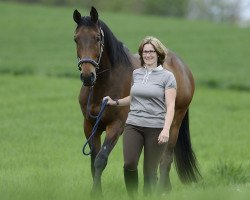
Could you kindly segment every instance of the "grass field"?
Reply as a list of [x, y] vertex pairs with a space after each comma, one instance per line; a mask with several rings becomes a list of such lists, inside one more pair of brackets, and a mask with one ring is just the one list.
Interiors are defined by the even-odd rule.
[[[81, 149], [84, 142], [82, 127], [82, 117], [78, 103], [78, 94], [81, 84], [77, 78], [78, 74], [76, 68], [75, 49], [73, 41], [74, 25], [72, 18], [73, 8], [58, 8], [0, 3], [0, 22], [1, 26], [0, 37], [0, 163], [0, 200], [59, 199], [90, 199], [89, 193], [92, 183], [90, 169], [90, 159], [81, 155]], [[134, 52], [141, 39], [146, 35], [154, 35], [166, 41], [170, 48], [176, 51], [190, 66], [196, 77], [197, 87], [190, 111], [192, 144], [198, 159], [203, 178], [199, 183], [186, 186], [181, 184], [173, 167], [171, 173], [173, 188], [172, 193], [162, 199], [176, 200], [183, 199], [248, 199], [250, 195], [250, 174], [249, 143], [250, 117], [249, 113], [250, 103], [250, 89], [248, 47], [250, 29], [242, 29], [228, 25], [219, 25], [206, 22], [194, 22], [148, 16], [137, 16], [122, 14], [102, 13], [100, 12], [101, 17], [108, 24], [116, 35]], [[122, 170], [123, 162], [122, 158], [121, 139], [109, 158], [109, 163], [103, 175], [103, 183], [104, 199], [127, 199], [123, 178]], [[147, 199], [140, 194], [139, 199]], [[136, 20], [140, 25], [133, 26]], [[140, 183], [142, 183], [142, 174], [140, 174]], [[121, 26], [121, 21], [127, 25]], [[160, 199], [152, 196], [150, 199]], [[157, 24], [163, 24], [167, 26], [161, 26]]]

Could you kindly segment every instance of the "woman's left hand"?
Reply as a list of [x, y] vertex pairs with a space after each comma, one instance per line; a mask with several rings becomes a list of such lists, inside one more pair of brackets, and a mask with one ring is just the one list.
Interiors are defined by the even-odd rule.
[[169, 139], [169, 130], [167, 130], [163, 129], [159, 135], [158, 140], [158, 144], [160, 144], [167, 143]]

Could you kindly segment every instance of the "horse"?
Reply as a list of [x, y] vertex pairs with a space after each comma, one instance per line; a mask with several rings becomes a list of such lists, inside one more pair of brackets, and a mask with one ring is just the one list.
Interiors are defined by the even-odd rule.
[[[120, 135], [122, 134], [129, 110], [129, 106], [122, 107], [108, 106], [103, 109], [103, 96], [109, 96], [114, 99], [119, 99], [128, 96], [130, 93], [132, 73], [134, 69], [141, 67], [138, 55], [130, 53], [129, 49], [119, 40], [115, 36], [107, 25], [103, 21], [99, 19], [99, 14], [95, 8], [91, 7], [90, 16], [82, 16], [78, 10], [74, 10], [73, 16], [76, 26], [74, 38], [78, 60], [78, 67], [80, 71], [80, 78], [83, 83], [79, 95], [79, 104], [84, 117], [83, 124], [84, 133], [89, 145], [91, 158], [91, 170], [93, 181], [92, 188], [92, 192], [97, 193], [102, 193], [101, 177], [104, 170], [107, 165], [109, 155], [116, 144]], [[195, 182], [198, 180], [200, 173], [197, 164], [197, 160], [195, 154], [192, 149], [189, 130], [189, 122], [188, 111], [194, 92], [195, 86], [193, 77], [191, 72], [187, 66], [175, 53], [168, 51], [167, 59], [164, 64], [165, 68], [173, 72], [176, 78], [178, 86], [174, 119], [171, 127], [169, 139], [166, 150], [162, 156], [159, 168], [160, 174], [159, 182], [164, 190], [171, 190], [171, 184], [169, 174], [172, 162], [175, 161], [178, 174], [182, 183]], [[97, 116], [102, 109], [102, 116], [98, 117], [98, 126], [96, 126], [97, 119], [92, 116]], [[106, 130], [106, 134], [103, 143], [101, 141], [101, 135]], [[91, 133], [95, 127], [95, 134]], [[88, 141], [92, 136], [92, 142]]]

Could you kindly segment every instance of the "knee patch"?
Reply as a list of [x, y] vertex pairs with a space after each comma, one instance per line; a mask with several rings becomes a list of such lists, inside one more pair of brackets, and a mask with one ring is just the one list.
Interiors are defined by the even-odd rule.
[[137, 170], [137, 163], [133, 162], [125, 162], [124, 165], [124, 169], [129, 171], [133, 171]]
[[108, 158], [103, 154], [99, 153], [96, 158], [94, 163], [95, 169], [102, 170], [106, 167]]

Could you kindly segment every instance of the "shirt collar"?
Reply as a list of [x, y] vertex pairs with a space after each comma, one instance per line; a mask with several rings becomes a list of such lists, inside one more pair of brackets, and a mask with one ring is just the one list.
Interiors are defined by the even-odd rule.
[[[159, 64], [159, 66], [153, 69], [152, 71], [160, 71], [164, 69], [161, 64], [160, 66]], [[145, 69], [148, 69], [146, 68], [148, 67], [144, 66]]]

